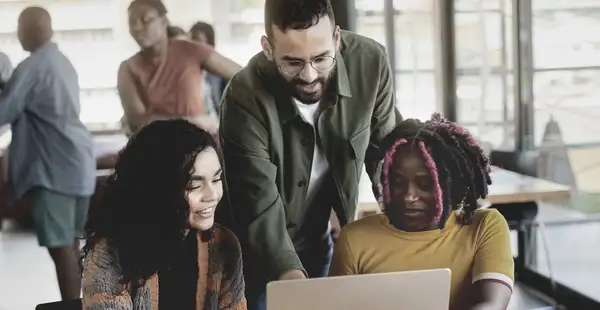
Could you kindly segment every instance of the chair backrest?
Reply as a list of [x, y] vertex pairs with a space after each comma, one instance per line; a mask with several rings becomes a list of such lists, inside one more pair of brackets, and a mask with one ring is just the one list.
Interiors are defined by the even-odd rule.
[[36, 306], [35, 310], [82, 310], [82, 303], [81, 299], [77, 299], [73, 300], [63, 301], [54, 302], [50, 303], [40, 304]]

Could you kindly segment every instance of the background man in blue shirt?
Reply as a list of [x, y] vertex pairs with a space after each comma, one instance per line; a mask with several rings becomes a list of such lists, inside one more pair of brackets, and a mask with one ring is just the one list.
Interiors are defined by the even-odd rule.
[[23, 49], [32, 54], [17, 66], [0, 95], [0, 126], [10, 124], [12, 131], [12, 140], [9, 149], [9, 191], [13, 198], [25, 197], [31, 209], [39, 244], [47, 248], [55, 264], [62, 300], [80, 298], [81, 281], [78, 263], [78, 246], [77, 238], [83, 230], [91, 197], [95, 187], [95, 163], [92, 136], [79, 118], [80, 110], [78, 76], [71, 63], [51, 40], [53, 34], [50, 17], [47, 11], [38, 7], [29, 7], [22, 12], [18, 21], [18, 33]]

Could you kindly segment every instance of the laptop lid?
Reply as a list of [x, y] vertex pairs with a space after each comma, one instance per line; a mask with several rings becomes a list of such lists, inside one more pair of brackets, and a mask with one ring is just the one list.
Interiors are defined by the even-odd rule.
[[427, 270], [348, 276], [270, 282], [267, 286], [267, 310], [330, 310], [334, 309], [355, 310], [400, 310], [404, 309], [413, 310], [447, 310], [449, 305], [451, 274], [449, 269]]

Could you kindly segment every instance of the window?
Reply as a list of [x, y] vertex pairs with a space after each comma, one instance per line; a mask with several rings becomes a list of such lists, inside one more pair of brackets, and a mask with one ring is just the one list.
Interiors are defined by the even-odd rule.
[[217, 45], [217, 50], [240, 64], [246, 64], [250, 58], [261, 51], [260, 39], [264, 32], [264, 4], [265, 0], [211, 0], [211, 4], [213, 8], [212, 20], [214, 21]]
[[510, 0], [487, 0], [483, 1], [463, 0], [456, 0], [455, 12], [456, 84], [457, 106], [457, 120], [471, 131], [479, 139], [497, 149], [515, 149], [515, 102], [513, 98], [512, 47], [511, 25], [512, 21]]
[[[62, 51], [71, 61], [79, 74], [81, 91], [81, 119], [95, 128], [117, 127], [123, 112], [115, 87], [118, 68], [121, 62], [137, 52], [138, 48], [130, 37], [127, 27], [127, 8], [130, 1], [112, 0], [88, 0], [74, 1], [48, 0], [43, 3], [52, 16], [55, 33], [54, 41], [57, 42]], [[244, 65], [254, 55], [260, 51], [260, 37], [264, 32], [263, 18], [264, 0], [163, 0], [169, 11], [168, 17], [171, 22], [185, 29], [189, 29], [194, 23], [201, 20], [213, 24], [216, 34], [217, 51]], [[0, 44], [2, 51], [8, 55], [15, 66], [28, 55], [22, 49], [16, 35], [17, 21], [20, 12], [29, 4], [25, 1], [11, 2], [0, 1]]]
[[533, 51], [534, 65], [534, 130], [536, 146], [542, 146], [547, 126], [553, 123], [559, 127], [562, 143], [569, 145], [591, 145], [600, 143], [600, 136], [589, 133], [596, 132], [600, 118], [600, 3], [592, 1], [581, 1], [535, 0], [532, 4]]
[[[396, 93], [398, 107], [404, 117], [426, 119], [436, 110], [436, 101], [434, 71], [434, 27], [432, 10], [433, 0], [414, 0], [410, 1], [394, 1], [394, 7], [395, 11], [394, 18], [395, 53]], [[357, 33], [374, 39], [383, 45], [386, 46], [385, 33], [384, 0], [357, 0], [356, 4], [357, 14]]]

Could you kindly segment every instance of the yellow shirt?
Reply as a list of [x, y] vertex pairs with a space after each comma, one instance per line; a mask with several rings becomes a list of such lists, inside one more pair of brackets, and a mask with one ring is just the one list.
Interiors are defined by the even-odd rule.
[[390, 224], [386, 214], [373, 215], [347, 225], [342, 231], [336, 243], [330, 274], [334, 276], [393, 272], [443, 268], [450, 268], [451, 274], [450, 309], [465, 309], [472, 303], [473, 283], [480, 280], [490, 280], [500, 282], [512, 288], [514, 276], [514, 263], [511, 251], [509, 230], [506, 220], [496, 209], [476, 210], [471, 225], [459, 225], [454, 212], [449, 216], [444, 229], [419, 232], [408, 232], [400, 231]]

